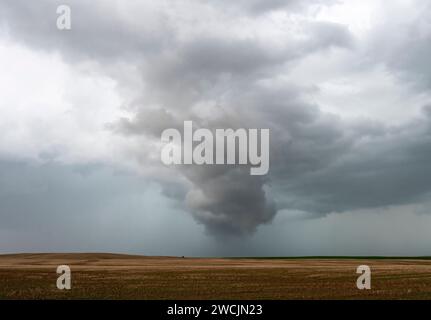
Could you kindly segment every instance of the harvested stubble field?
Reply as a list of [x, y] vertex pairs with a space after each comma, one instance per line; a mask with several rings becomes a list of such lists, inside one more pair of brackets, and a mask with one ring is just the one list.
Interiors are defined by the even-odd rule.
[[[92, 254], [34, 254], [0, 255], [0, 299], [431, 299], [431, 261], [418, 259], [339, 259], [335, 258], [315, 259], [241, 259], [154, 257], [90, 253]], [[372, 271], [372, 290], [359, 291], [356, 287], [356, 267], [364, 264], [370, 266]], [[59, 291], [56, 286], [57, 275], [56, 268], [60, 265], [69, 265], [72, 270], [72, 290]]]

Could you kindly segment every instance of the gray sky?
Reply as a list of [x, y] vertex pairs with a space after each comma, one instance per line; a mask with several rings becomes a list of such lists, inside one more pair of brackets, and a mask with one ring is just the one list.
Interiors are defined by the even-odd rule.
[[[72, 11], [72, 30], [60, 31], [56, 25], [58, 0], [5, 0], [0, 6], [0, 252], [53, 251], [104, 251], [164, 255], [421, 255], [430, 255], [431, 232], [431, 95], [429, 90], [431, 82], [431, 4], [426, 0], [384, 0], [240, 1], [153, 1], [77, 0], [68, 2]], [[160, 161], [160, 134], [164, 129], [181, 127], [184, 120], [192, 120], [197, 126], [211, 128], [267, 128], [271, 129], [270, 170], [266, 177], [251, 176], [241, 167], [190, 166], [166, 167]]]

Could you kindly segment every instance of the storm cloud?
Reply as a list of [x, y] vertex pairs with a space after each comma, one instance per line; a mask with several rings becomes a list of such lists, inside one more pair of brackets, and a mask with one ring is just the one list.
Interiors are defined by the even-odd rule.
[[[68, 145], [66, 153], [58, 141], [53, 148], [56, 160], [68, 163], [96, 161], [130, 169], [144, 178], [159, 183], [164, 196], [186, 211], [211, 234], [219, 238], [228, 235], [253, 235], [261, 225], [270, 224], [280, 212], [299, 212], [301, 217], [318, 219], [328, 215], [427, 203], [430, 195], [431, 121], [429, 87], [431, 72], [427, 59], [431, 51], [429, 14], [431, 7], [423, 1], [410, 1], [414, 6], [403, 16], [406, 4], [399, 0], [389, 5], [379, 1], [365, 6], [339, 1], [230, 1], [136, 1], [128, 5], [115, 1], [72, 1], [72, 30], [65, 32], [58, 31], [55, 24], [57, 0], [34, 2], [19, 0], [0, 3], [0, 30], [3, 38], [35, 51], [59, 56], [62, 62], [79, 70], [82, 74], [109, 79], [118, 98], [117, 112], [98, 127], [106, 136], [105, 145], [110, 147], [91, 157], [91, 151], [78, 161], [70, 155], [80, 142]], [[271, 136], [269, 175], [262, 177], [249, 176], [249, 168], [239, 166], [188, 166], [164, 167], [160, 161], [160, 134], [165, 128], [180, 128], [185, 120], [191, 120], [199, 128], [269, 128]], [[46, 164], [46, 151], [35, 148], [36, 158]], [[403, 25], [393, 24], [389, 13], [403, 19]], [[363, 15], [361, 20], [354, 20], [356, 8]]]

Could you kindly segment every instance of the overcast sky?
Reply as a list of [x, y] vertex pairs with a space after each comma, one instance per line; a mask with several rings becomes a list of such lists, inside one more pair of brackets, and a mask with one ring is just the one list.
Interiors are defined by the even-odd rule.
[[[54, 0], [2, 0], [0, 6], [0, 252], [99, 251], [181, 256], [324, 255], [431, 255], [431, 32], [431, 3], [427, 0], [312, 0], [168, 1], [70, 0], [72, 30], [57, 29], [57, 6], [66, 2]], [[160, 134], [166, 128], [180, 128], [185, 119], [205, 128], [269, 128], [271, 135], [269, 175], [251, 177], [247, 168], [232, 166], [164, 166], [160, 159]]]

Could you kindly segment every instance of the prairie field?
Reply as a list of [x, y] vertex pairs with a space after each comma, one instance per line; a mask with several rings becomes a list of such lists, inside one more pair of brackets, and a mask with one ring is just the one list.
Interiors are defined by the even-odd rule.
[[[431, 260], [423, 259], [332, 258], [208, 258], [156, 257], [90, 253], [86, 254], [26, 254], [0, 255], [0, 299], [186, 299], [324, 299], [431, 299]], [[360, 265], [369, 265], [372, 272], [372, 290], [358, 290], [356, 286], [356, 268]], [[59, 290], [56, 286], [57, 276], [56, 270], [58, 265], [69, 265], [72, 271], [72, 290]]]

